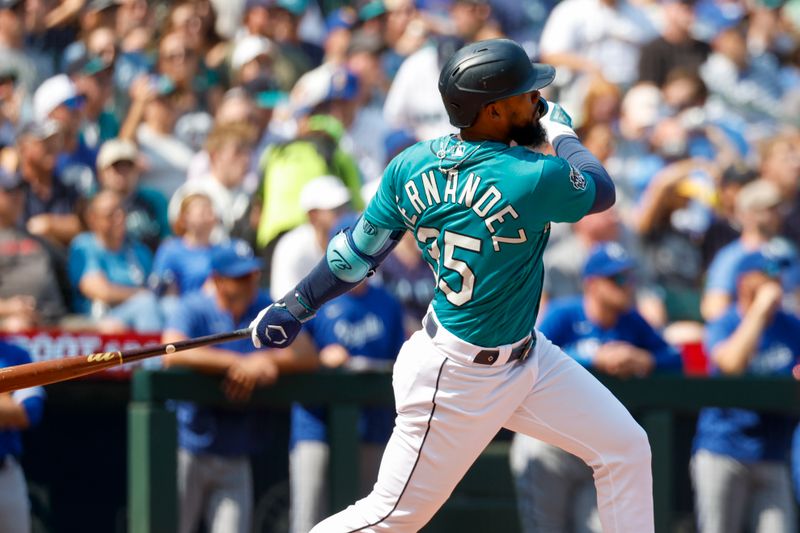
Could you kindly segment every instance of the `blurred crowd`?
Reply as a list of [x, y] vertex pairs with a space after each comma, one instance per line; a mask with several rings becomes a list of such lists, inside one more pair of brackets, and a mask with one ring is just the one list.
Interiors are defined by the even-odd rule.
[[[572, 355], [597, 371], [624, 377], [681, 369], [680, 352], [690, 345], [702, 345], [712, 373], [790, 374], [800, 352], [786, 336], [800, 307], [800, 1], [787, 0], [0, 0], [0, 332], [49, 328], [160, 332], [174, 340], [244, 324], [259, 304], [282, 297], [322, 256], [329, 236], [369, 202], [386, 162], [411, 144], [453, 132], [437, 89], [438, 73], [445, 59], [466, 42], [505, 36], [521, 42], [533, 59], [557, 66], [557, 79], [543, 94], [569, 111], [582, 142], [602, 161], [617, 184], [617, 206], [573, 224], [554, 227], [547, 252], [541, 326]], [[433, 275], [408, 234], [367, 286], [332, 308], [308, 333], [308, 348], [323, 365], [369, 368], [399, 350], [399, 339], [418, 328], [434, 290]], [[786, 458], [789, 440], [753, 451], [719, 444], [747, 436], [764, 421], [720, 412], [704, 415], [697, 449], [749, 464]], [[268, 358], [246, 367], [180, 359], [171, 363], [228, 373], [231, 398], [247, 397], [253, 385], [271, 383], [280, 371], [312, 368], [302, 347], [277, 364]], [[701, 483], [696, 487], [703, 531], [737, 531], [736, 521], [713, 524], [720, 495]], [[298, 442], [320, 440], [322, 414], [297, 406]], [[520, 473], [535, 454], [554, 464], [551, 449], [517, 453], [515, 467]], [[205, 415], [188, 409], [185, 449], [197, 453], [190, 426]], [[324, 451], [300, 446], [297, 461], [323, 463]], [[707, 455], [698, 455], [694, 470], [718, 472]], [[202, 473], [188, 455], [181, 459], [186, 476]], [[309, 502], [321, 487], [308, 486], [296, 499]], [[375, 443], [386, 436], [379, 415], [375, 420]], [[795, 531], [769, 521], [763, 531]], [[325, 511], [317, 508], [304, 514], [309, 524]], [[253, 351], [243, 344], [221, 355]], [[224, 441], [216, 451], [224, 455], [233, 449]], [[700, 474], [723, 485], [731, 479]], [[784, 474], [758, 474], [773, 481]]]

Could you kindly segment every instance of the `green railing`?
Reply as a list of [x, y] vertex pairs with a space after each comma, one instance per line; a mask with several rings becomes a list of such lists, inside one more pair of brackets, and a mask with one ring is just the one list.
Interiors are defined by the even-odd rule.
[[[694, 413], [704, 406], [738, 407], [773, 412], [800, 414], [800, 383], [788, 378], [730, 378], [704, 379], [675, 376], [658, 376], [645, 379], [625, 381], [601, 378], [615, 395], [634, 413], [649, 435], [653, 454], [654, 494], [657, 532], [672, 531], [675, 515], [674, 488], [676, 476], [674, 440], [676, 416]], [[177, 520], [176, 471], [176, 424], [174, 415], [164, 407], [167, 400], [185, 400], [211, 406], [229, 405], [221, 391], [218, 378], [184, 372], [139, 372], [133, 377], [132, 398], [129, 408], [129, 501], [130, 531], [134, 533], [174, 532]], [[391, 377], [387, 374], [354, 374], [320, 373], [282, 377], [275, 386], [256, 390], [249, 406], [288, 406], [292, 401], [329, 406], [331, 457], [330, 483], [333, 509], [340, 509], [355, 500], [357, 493], [357, 422], [359, 405], [392, 405]], [[484, 531], [483, 526], [474, 523], [475, 531]], [[508, 486], [499, 490], [508, 493]], [[516, 516], [508, 518], [516, 523]]]

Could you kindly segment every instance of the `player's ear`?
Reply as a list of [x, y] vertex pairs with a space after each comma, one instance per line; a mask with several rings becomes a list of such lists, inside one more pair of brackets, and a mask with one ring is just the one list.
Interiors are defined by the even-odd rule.
[[490, 103], [487, 107], [488, 107], [489, 115], [494, 119], [498, 119], [500, 118], [500, 114], [498, 110], [496, 105], [494, 103]]

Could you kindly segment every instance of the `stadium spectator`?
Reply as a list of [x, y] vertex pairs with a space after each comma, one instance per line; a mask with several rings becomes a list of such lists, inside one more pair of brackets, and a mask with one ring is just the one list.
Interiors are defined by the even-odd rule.
[[712, 261], [721, 249], [737, 239], [741, 233], [741, 228], [736, 216], [736, 198], [743, 187], [758, 178], [758, 174], [743, 163], [739, 163], [724, 169], [719, 177], [716, 189], [714, 210], [703, 240], [702, 250], [703, 262], [703, 270], [707, 271]]
[[407, 336], [420, 329], [422, 320], [426, 313], [434, 294], [435, 286], [435, 278], [429, 263], [425, 261], [412, 234], [408, 233], [402, 239], [376, 272], [375, 280], [400, 302], [404, 311], [404, 322]]
[[[701, 171], [710, 164], [701, 159], [683, 159], [668, 166], [654, 177], [642, 197], [634, 227], [640, 238], [643, 264], [652, 275], [654, 285], [662, 287], [668, 322], [679, 321], [700, 322], [700, 302], [703, 277], [701, 247], [710, 214], [709, 205], [713, 188]], [[680, 213], [687, 215], [682, 218], [675, 214]], [[690, 216], [699, 212], [699, 216]]]
[[[605, 211], [587, 216], [571, 226], [568, 233], [548, 247], [545, 253], [545, 275], [541, 302], [542, 310], [546, 309], [550, 301], [579, 296], [584, 291], [583, 268], [592, 250], [603, 243], [612, 242], [620, 242], [625, 249], [636, 255], [640, 254], [639, 245], [635, 234], [623, 224], [616, 209], [612, 208]], [[637, 264], [637, 308], [645, 317], [649, 323], [657, 327], [663, 327], [666, 321], [665, 310], [659, 292], [653, 289], [651, 280], [652, 274], [646, 271], [645, 265]]]
[[354, 209], [360, 209], [364, 206], [359, 196], [361, 181], [356, 165], [352, 157], [341, 149], [339, 143], [346, 128], [352, 121], [354, 110], [353, 100], [357, 94], [358, 86], [357, 78], [349, 72], [340, 68], [300, 101], [301, 111], [298, 127], [298, 136], [293, 140], [270, 147], [264, 155], [265, 166], [264, 175], [255, 197], [253, 218], [258, 219], [257, 246], [265, 250], [264, 254], [268, 265], [277, 237], [305, 221], [306, 215], [299, 206], [298, 199], [303, 186], [314, 178], [323, 175], [334, 175], [340, 178], [350, 191]]
[[[265, 439], [263, 413], [239, 408], [210, 408], [180, 401], [177, 405], [178, 433], [178, 453], [179, 533], [193, 533], [203, 520], [209, 531], [251, 532], [253, 508], [253, 484], [249, 455], [259, 450]], [[211, 258], [211, 282], [201, 290], [186, 296], [168, 321], [161, 341], [170, 343], [199, 336], [226, 332], [245, 327], [270, 300], [265, 291], [259, 289], [260, 262], [245, 243], [239, 241], [228, 246], [216, 248]], [[255, 350], [248, 339], [167, 355], [164, 359], [165, 366], [190, 368], [199, 372], [224, 376], [222, 387], [230, 402], [244, 403], [249, 399], [255, 387], [270, 385], [284, 372], [313, 370], [317, 364], [313, 349], [307, 338], [301, 336], [299, 344], [294, 344], [291, 350]]]
[[581, 111], [578, 115], [581, 121], [580, 126], [575, 132], [584, 140], [587, 133], [594, 125], [601, 124], [616, 125], [619, 119], [622, 93], [618, 86], [601, 78], [595, 78], [590, 83], [583, 101]]
[[5, 64], [0, 67], [0, 151], [8, 147], [13, 147], [20, 124], [24, 94], [18, 83], [18, 74], [16, 70], [12, 65]]
[[24, 205], [21, 222], [31, 234], [44, 238], [61, 247], [66, 247], [81, 230], [81, 223], [77, 214], [80, 195], [74, 186], [63, 182], [56, 170], [56, 162], [61, 146], [61, 137], [58, 124], [54, 121], [30, 122], [21, 130], [17, 140], [17, 145], [19, 160], [19, 173], [23, 181]]
[[588, 83], [593, 76], [599, 76], [626, 89], [633, 85], [639, 75], [637, 71], [641, 46], [657, 35], [655, 27], [642, 8], [625, 0], [567, 0], [556, 5], [546, 23], [542, 34], [540, 47], [541, 61], [560, 67], [555, 81], [560, 90], [559, 99], [571, 114], [579, 110], [578, 102], [582, 100]]
[[174, 134], [177, 115], [174, 99], [176, 92], [175, 84], [168, 78], [161, 76], [144, 76], [134, 81], [131, 87], [131, 107], [121, 128], [119, 137], [128, 140], [135, 140], [147, 162], [147, 167], [141, 178], [142, 183], [162, 193], [166, 198], [170, 198], [176, 189], [185, 181], [188, 168], [193, 154], [191, 147]]
[[213, 231], [218, 225], [218, 217], [215, 211], [213, 202], [207, 193], [195, 192], [184, 197], [180, 203], [173, 227], [175, 237], [164, 240], [155, 254], [152, 273], [149, 279], [149, 285], [160, 295], [183, 295], [201, 288], [211, 272], [211, 256], [215, 246], [212, 240]]
[[19, 177], [0, 169], [0, 331], [14, 331], [29, 330], [41, 325], [50, 325], [56, 322], [65, 314], [64, 291], [59, 284], [59, 273], [56, 268], [56, 259], [45, 243], [17, 226], [24, 204], [22, 183]]
[[196, 111], [203, 111], [214, 112], [224, 92], [219, 84], [218, 75], [207, 67], [203, 61], [198, 50], [191, 46], [183, 32], [174, 31], [163, 36], [159, 42], [158, 57], [156, 68], [158, 73], [169, 78], [175, 85], [175, 93], [173, 97], [173, 102], [179, 117], [184, 114]]
[[27, 95], [32, 95], [42, 80], [49, 76], [52, 71], [52, 66], [41, 60], [40, 55], [27, 48], [25, 43], [26, 35], [24, 20], [26, 0], [3, 0], [0, 4], [0, 64], [16, 72], [21, 86]]
[[450, 9], [450, 15], [453, 26], [453, 33], [464, 42], [474, 42], [489, 39], [503, 37], [501, 30], [492, 16], [492, 6], [488, 0], [453, 0]]
[[658, 86], [663, 87], [669, 74], [677, 68], [696, 72], [709, 55], [711, 49], [707, 43], [694, 39], [691, 32], [694, 21], [694, 0], [669, 0], [660, 3], [660, 35], [647, 43], [642, 47], [638, 66], [638, 81], [651, 82]]
[[41, 122], [52, 120], [58, 124], [61, 141], [60, 151], [56, 163], [56, 171], [63, 182], [73, 186], [84, 196], [89, 196], [96, 188], [95, 170], [97, 150], [88, 146], [80, 134], [80, 130], [85, 102], [85, 97], [79, 93], [73, 81], [65, 74], [59, 74], [44, 81], [37, 89], [33, 98], [33, 110], [34, 120]]
[[418, 140], [427, 140], [456, 131], [450, 124], [438, 90], [438, 77], [443, 64], [460, 46], [461, 40], [433, 36], [426, 44], [403, 61], [398, 70], [389, 89], [384, 106], [384, 118], [391, 129], [410, 131]]
[[[593, 247], [583, 268], [583, 295], [551, 302], [538, 327], [543, 334], [581, 364], [604, 374], [621, 378], [643, 377], [655, 372], [675, 372], [681, 369], [681, 356], [634, 310], [635, 278], [635, 260], [617, 243], [610, 242]], [[525, 533], [564, 532], [601, 532], [592, 468], [576, 457], [558, 448], [518, 433], [513, 440], [510, 455], [511, 468], [515, 478], [520, 522]]]
[[161, 331], [162, 317], [155, 295], [146, 288], [146, 281], [152, 267], [152, 254], [144, 244], [128, 237], [125, 224], [126, 214], [123, 207], [123, 199], [117, 193], [107, 190], [97, 194], [88, 205], [86, 215], [89, 231], [77, 236], [70, 245], [68, 269], [73, 291], [73, 311], [90, 316], [102, 330], [117, 331], [129, 328], [142, 332], [152, 332]]
[[123, 207], [126, 213], [126, 228], [129, 236], [146, 244], [153, 252], [158, 247], [162, 239], [169, 234], [169, 226], [167, 220], [167, 202], [158, 191], [139, 185], [142, 161], [137, 146], [130, 141], [115, 138], [107, 141], [102, 145], [97, 158], [97, 172], [101, 190], [110, 190], [120, 195], [123, 199]]
[[270, 19], [273, 25], [271, 37], [279, 47], [282, 55], [290, 61], [301, 74], [320, 65], [323, 59], [324, 52], [320, 46], [303, 39], [299, 32], [301, 20], [308, 7], [308, 0], [274, 0], [270, 8]]
[[238, 84], [242, 85], [260, 78], [270, 78], [272, 74], [272, 66], [276, 53], [275, 46], [269, 39], [259, 36], [249, 35], [239, 40], [233, 49], [230, 62], [232, 79]]
[[275, 255], [281, 259], [275, 262], [271, 267], [270, 294], [274, 300], [280, 299], [298, 283], [324, 255], [330, 233], [339, 218], [350, 210], [351, 193], [338, 177], [328, 175], [315, 178], [302, 187], [299, 200], [300, 207], [307, 213], [308, 221], [289, 231], [280, 237], [275, 247]]
[[[0, 393], [0, 450], [2, 461], [0, 468], [0, 520], [3, 530], [11, 532], [24, 532], [31, 531], [31, 512], [27, 486], [20, 462], [22, 451], [21, 432], [39, 424], [43, 416], [45, 391], [42, 387], [33, 387], [19, 390], [12, 393]], [[32, 362], [29, 353], [18, 347], [0, 340], [0, 369]]]
[[791, 118], [783, 116], [780, 105], [783, 94], [777, 65], [766, 56], [753, 56], [748, 49], [743, 29], [739, 26], [731, 26], [721, 30], [712, 40], [712, 52], [700, 69], [700, 73], [709, 90], [709, 111], [713, 117], [727, 120], [738, 119], [741, 124], [748, 123], [748, 128], [742, 128], [742, 132], [750, 140], [759, 140], [773, 133], [776, 123]]
[[779, 135], [765, 140], [759, 145], [760, 164], [759, 169], [761, 178], [774, 184], [779, 190], [783, 203], [782, 209], [785, 209], [785, 218], [781, 233], [792, 241], [796, 246], [800, 247], [800, 194], [797, 189], [800, 185], [800, 136], [796, 132], [793, 136], [789, 134]]
[[[780, 191], [773, 183], [762, 180], [756, 180], [742, 187], [736, 198], [736, 216], [741, 228], [740, 236], [724, 247], [717, 253], [709, 266], [702, 302], [702, 313], [706, 320], [716, 319], [728, 308], [734, 298], [736, 290], [736, 266], [743, 257], [749, 253], [770, 247], [775, 248], [772, 252], [781, 255], [796, 254], [790, 244], [776, 239], [783, 224], [783, 217], [779, 208], [782, 202]], [[798, 281], [796, 271], [799, 266], [796, 256], [792, 261], [794, 267], [787, 272], [784, 288], [790, 291], [796, 290]], [[788, 248], [784, 254], [780, 254], [780, 248]]]
[[216, 212], [220, 218], [220, 227], [218, 231], [218, 238], [229, 236], [236, 225], [242, 225], [250, 205], [250, 192], [244, 189], [244, 181], [250, 169], [251, 152], [255, 141], [255, 129], [246, 124], [216, 125], [206, 140], [205, 147], [209, 157], [209, 172], [206, 176], [187, 182], [179, 187], [171, 197], [169, 207], [169, 218], [174, 222], [180, 209], [181, 203], [186, 196], [196, 192], [204, 192], [214, 203]]
[[119, 135], [120, 122], [112, 112], [113, 96], [113, 65], [105, 62], [102, 58], [87, 55], [75, 61], [69, 68], [69, 72], [78, 93], [84, 97], [83, 119], [80, 131], [80, 137], [89, 149], [97, 150], [102, 143]]
[[[691, 468], [699, 530], [703, 533], [717, 533], [742, 531], [751, 524], [755, 533], [794, 532], [797, 527], [796, 510], [792, 492], [788, 460], [791, 439], [796, 420], [790, 417], [732, 408], [709, 407], [701, 411], [694, 440]], [[706, 351], [710, 357], [713, 375], [790, 375], [800, 353], [797, 333], [800, 323], [796, 317], [781, 308], [780, 264], [757, 251], [742, 256], [735, 268], [736, 289], [734, 299], [724, 313], [707, 326]]]
[[[386, 291], [365, 282], [348, 293], [322, 306], [318, 315], [305, 326], [318, 350], [321, 364], [325, 367], [348, 369], [352, 371], [377, 370], [389, 371], [405, 339], [402, 310], [400, 304]], [[329, 496], [327, 484], [330, 453], [327, 441], [327, 409], [294, 404], [292, 408], [290, 446], [290, 533], [305, 533], [327, 515]], [[361, 409], [359, 429], [360, 450], [359, 493], [364, 496], [369, 492], [376, 478], [383, 450], [393, 429], [394, 409], [384, 407], [366, 407]]]

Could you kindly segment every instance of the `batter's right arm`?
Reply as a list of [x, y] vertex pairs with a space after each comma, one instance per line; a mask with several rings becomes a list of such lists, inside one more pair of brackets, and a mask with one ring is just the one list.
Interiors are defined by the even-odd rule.
[[558, 157], [565, 159], [569, 164], [595, 183], [595, 199], [588, 213], [604, 211], [614, 205], [616, 197], [615, 186], [610, 176], [601, 163], [588, 149], [583, 146], [571, 126], [571, 117], [557, 104], [547, 102], [547, 112], [540, 121]]

